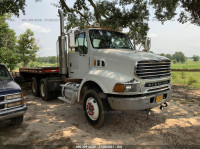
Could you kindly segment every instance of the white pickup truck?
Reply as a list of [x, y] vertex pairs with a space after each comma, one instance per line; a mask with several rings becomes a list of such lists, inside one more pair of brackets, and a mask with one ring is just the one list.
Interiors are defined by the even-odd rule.
[[[130, 40], [126, 34], [106, 28], [96, 27], [89, 27], [83, 30], [72, 30], [68, 32], [66, 38], [64, 31], [64, 21], [62, 12], [58, 11], [61, 18], [61, 35], [60, 35], [57, 43], [59, 56], [59, 69], [52, 70], [53, 75], [46, 76], [44, 73], [40, 75], [40, 69], [37, 74], [30, 70], [28, 75], [25, 75], [28, 70], [21, 71], [25, 77], [32, 76], [32, 89], [34, 94], [39, 93], [41, 97], [45, 100], [56, 96], [51, 96], [54, 91], [58, 91], [60, 86], [62, 97], [58, 97], [59, 99], [73, 104], [78, 103], [82, 104], [86, 117], [90, 124], [96, 128], [102, 127], [109, 117], [112, 110], [145, 110], [150, 111], [151, 108], [158, 106], [162, 107], [167, 106], [166, 102], [170, 101], [172, 94], [171, 83], [170, 60], [165, 57], [159, 56], [148, 52], [150, 43], [149, 39], [146, 40], [146, 50], [140, 51], [134, 49]], [[57, 77], [55, 74], [57, 71]]]

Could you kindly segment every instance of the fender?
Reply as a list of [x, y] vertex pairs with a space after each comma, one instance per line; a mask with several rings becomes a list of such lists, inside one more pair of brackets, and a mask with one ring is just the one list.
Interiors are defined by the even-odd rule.
[[96, 68], [92, 68], [83, 79], [80, 85], [78, 93], [78, 103], [80, 100], [80, 92], [82, 88], [82, 87], [86, 82], [91, 81], [92, 81], [99, 85], [99, 86], [105, 94], [106, 93], [113, 93], [113, 89], [116, 83], [122, 82], [126, 82], [131, 80], [132, 78], [133, 80], [133, 76], [129, 75], [127, 75], [117, 72], [115, 72], [103, 69]]

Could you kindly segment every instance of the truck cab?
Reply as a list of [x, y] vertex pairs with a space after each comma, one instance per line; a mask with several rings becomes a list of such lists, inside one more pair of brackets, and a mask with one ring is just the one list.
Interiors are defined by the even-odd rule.
[[0, 65], [0, 121], [9, 120], [11, 120], [11, 123], [14, 125], [18, 125], [22, 124], [23, 120], [23, 115], [25, 114], [26, 108], [27, 110], [25, 103], [24, 105], [24, 100], [22, 91], [20, 87], [13, 79], [5, 65], [1, 64]]

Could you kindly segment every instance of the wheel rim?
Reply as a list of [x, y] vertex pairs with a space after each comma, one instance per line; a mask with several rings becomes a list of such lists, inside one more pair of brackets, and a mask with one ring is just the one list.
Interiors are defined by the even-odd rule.
[[45, 85], [42, 83], [40, 88], [41, 92], [41, 96], [44, 97], [45, 97]]
[[32, 82], [32, 90], [34, 94], [36, 91], [36, 83], [34, 82]]
[[86, 102], [86, 109], [87, 115], [88, 115], [90, 119], [95, 120], [97, 120], [99, 116], [99, 107], [96, 100], [92, 97], [89, 97]]

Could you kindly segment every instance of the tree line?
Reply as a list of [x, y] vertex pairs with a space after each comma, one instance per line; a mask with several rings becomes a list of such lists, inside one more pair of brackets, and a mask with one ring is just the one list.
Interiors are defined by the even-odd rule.
[[36, 41], [34, 37], [34, 33], [29, 29], [28, 29], [22, 34], [17, 37], [15, 31], [11, 29], [6, 21], [6, 19], [10, 18], [10, 16], [8, 15], [4, 15], [0, 16], [0, 63], [3, 63], [7, 65], [7, 66], [10, 70], [11, 71], [15, 68], [18, 63], [23, 62], [23, 65], [25, 68], [30, 61], [34, 61], [36, 57], [36, 53], [39, 49], [39, 48], [36, 43]]
[[56, 56], [49, 56], [47, 57], [38, 57], [36, 58], [36, 62], [43, 63], [48, 63], [53, 64], [57, 63], [57, 59], [58, 60]]
[[[173, 63], [184, 63], [186, 61], [186, 57], [185, 57], [184, 53], [183, 53], [179, 51], [180, 52], [175, 52], [175, 53], [171, 55], [172, 54], [166, 54], [162, 53], [159, 55], [164, 56], [170, 59], [170, 61], [171, 59]], [[192, 59], [194, 60], [192, 61], [196, 61], [194, 62], [199, 61], [200, 57], [197, 55], [193, 55]]]

